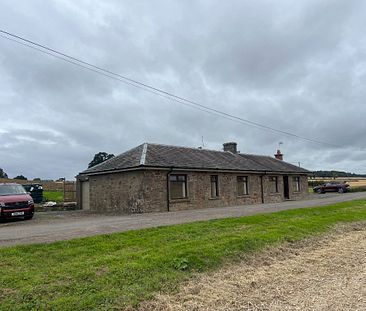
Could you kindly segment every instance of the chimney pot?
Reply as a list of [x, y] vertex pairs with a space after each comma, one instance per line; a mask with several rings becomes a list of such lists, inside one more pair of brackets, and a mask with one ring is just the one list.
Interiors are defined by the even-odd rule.
[[230, 152], [234, 154], [237, 154], [238, 153], [237, 148], [237, 143], [235, 142], [226, 142], [228, 143], [224, 143], [223, 146], [224, 151], [226, 151]]
[[275, 155], [273, 156], [277, 159], [283, 161], [283, 155], [279, 149], [278, 149]]

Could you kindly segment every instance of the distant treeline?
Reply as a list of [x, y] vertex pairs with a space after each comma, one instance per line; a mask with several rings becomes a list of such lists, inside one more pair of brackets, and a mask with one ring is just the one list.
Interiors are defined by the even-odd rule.
[[331, 170], [333, 171], [315, 171], [313, 172], [315, 177], [366, 177], [366, 174], [358, 174], [347, 172], [339, 171], [335, 171]]

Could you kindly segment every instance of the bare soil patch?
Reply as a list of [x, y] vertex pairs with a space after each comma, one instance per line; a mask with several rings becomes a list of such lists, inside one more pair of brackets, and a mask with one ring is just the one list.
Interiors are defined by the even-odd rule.
[[267, 250], [240, 263], [232, 263], [215, 272], [198, 275], [180, 288], [178, 294], [168, 295], [162, 294], [157, 296], [154, 300], [146, 302], [140, 305], [139, 310], [242, 310], [259, 311], [272, 310], [276, 311], [291, 310], [330, 310], [334, 311], [347, 310], [366, 310], [366, 223], [339, 226], [336, 230], [324, 236]]

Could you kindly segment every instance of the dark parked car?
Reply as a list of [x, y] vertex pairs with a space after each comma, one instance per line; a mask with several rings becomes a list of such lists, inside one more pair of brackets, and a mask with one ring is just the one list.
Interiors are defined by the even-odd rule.
[[350, 186], [349, 185], [345, 183], [330, 182], [319, 186], [314, 187], [313, 190], [313, 191], [317, 193], [334, 192], [343, 193], [348, 191]]
[[31, 219], [34, 214], [34, 203], [32, 198], [26, 191], [23, 186], [15, 183], [0, 183], [0, 219], [14, 218], [18, 218]]

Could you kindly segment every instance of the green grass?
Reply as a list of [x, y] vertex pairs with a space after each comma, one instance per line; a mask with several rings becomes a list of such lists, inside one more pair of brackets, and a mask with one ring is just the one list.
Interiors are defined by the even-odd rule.
[[197, 272], [201, 272], [217, 268], [225, 262], [239, 260], [247, 255], [260, 250], [267, 246], [276, 245], [285, 241], [294, 241], [325, 232], [338, 223], [345, 222], [366, 221], [366, 200], [359, 200], [323, 207], [300, 209], [246, 217], [216, 220], [112, 234], [45, 244], [0, 248], [0, 310], [99, 310], [122, 309], [127, 306], [136, 304], [140, 301], [151, 298], [157, 291], [170, 292], [175, 291], [179, 284]]
[[64, 200], [64, 198], [63, 191], [43, 191], [43, 195], [44, 201], [48, 201], [63, 202]]

